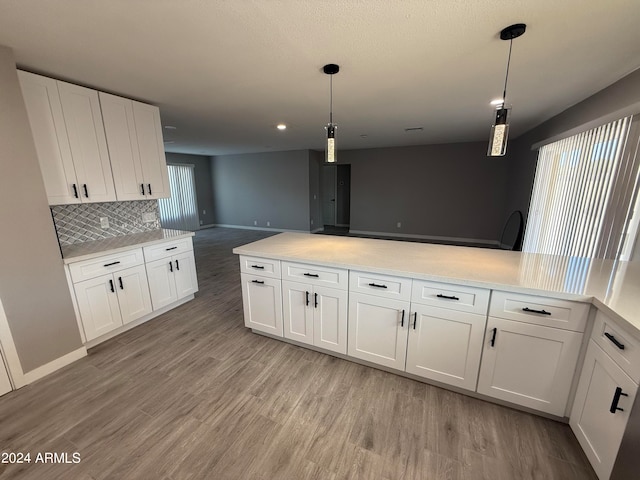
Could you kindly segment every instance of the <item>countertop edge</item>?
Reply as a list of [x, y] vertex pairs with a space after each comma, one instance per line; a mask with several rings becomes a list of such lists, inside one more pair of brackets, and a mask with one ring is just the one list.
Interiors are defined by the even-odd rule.
[[554, 298], [591, 304], [611, 317], [632, 335], [640, 341], [640, 330], [631, 322], [618, 313], [596, 296], [525, 287], [508, 284], [486, 282], [470, 280], [462, 278], [437, 275], [369, 266], [322, 261], [291, 256], [268, 253], [247, 249], [240, 246], [231, 250], [235, 254], [274, 259], [275, 260], [303, 263], [306, 261], [318, 265], [353, 270], [360, 270], [387, 275], [410, 277], [415, 279], [433, 281], [444, 283], [533, 295], [544, 295]]
[[141, 242], [125, 246], [114, 248], [104, 250], [70, 257], [63, 257], [62, 259], [64, 264], [66, 265], [77, 262], [91, 259], [103, 256], [130, 250], [167, 242], [184, 238], [193, 237], [196, 232], [186, 232], [182, 234], [177, 234], [169, 238], [158, 239]]

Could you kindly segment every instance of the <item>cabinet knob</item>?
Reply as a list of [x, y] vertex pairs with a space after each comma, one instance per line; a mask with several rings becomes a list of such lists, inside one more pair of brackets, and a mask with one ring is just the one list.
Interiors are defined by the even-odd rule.
[[447, 299], [452, 300], [458, 301], [459, 299], [459, 298], [455, 296], [451, 296], [440, 294], [436, 294], [437, 298]]
[[74, 198], [79, 198], [78, 191], [76, 184], [74, 183], [72, 186], [74, 194]]
[[490, 344], [493, 348], [495, 345], [496, 338], [497, 332], [497, 327], [492, 329], [493, 330], [492, 337], [490, 341]]
[[124, 289], [123, 284], [123, 282], [122, 277], [118, 277], [119, 285], [120, 289], [122, 290]]
[[111, 292], [115, 292], [113, 280], [111, 279], [109, 280], [110, 288]]
[[150, 183], [146, 185], [148, 185], [148, 194], [151, 195], [152, 195], [151, 183], [150, 185]]
[[84, 195], [87, 199], [89, 197], [87, 184], [83, 184]]
[[145, 184], [141, 183], [141, 192], [144, 197], [145, 193], [144, 185]]
[[626, 349], [625, 348], [625, 345], [621, 343], [611, 334], [607, 332], [604, 333], [604, 334], [610, 341], [616, 345], [616, 347], [622, 350]]
[[522, 308], [522, 311], [529, 313], [533, 313], [547, 315], [551, 315], [551, 312], [549, 312], [543, 309], [544, 310], [539, 310], [531, 309], [527, 307]]

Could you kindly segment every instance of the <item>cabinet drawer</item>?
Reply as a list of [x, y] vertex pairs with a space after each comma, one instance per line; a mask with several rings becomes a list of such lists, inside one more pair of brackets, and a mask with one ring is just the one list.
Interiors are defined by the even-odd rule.
[[163, 243], [145, 247], [143, 248], [145, 261], [148, 262], [152, 261], [193, 250], [192, 241], [191, 237], [185, 238]]
[[279, 260], [260, 258], [240, 255], [240, 266], [241, 272], [250, 274], [273, 278], [281, 278], [281, 264]]
[[144, 258], [141, 247], [137, 249], [116, 253], [78, 262], [70, 263], [69, 270], [73, 283], [88, 280], [104, 274], [143, 264]]
[[497, 291], [493, 291], [491, 299], [489, 312], [491, 316], [551, 327], [580, 332], [584, 332], [589, 308], [588, 304], [545, 297]]
[[286, 280], [302, 282], [334, 288], [346, 290], [348, 285], [348, 270], [336, 268], [286, 262], [282, 262], [282, 279]]
[[490, 290], [486, 289], [448, 284], [418, 280], [413, 280], [411, 301], [417, 303], [466, 312], [486, 315], [489, 302]]
[[619, 327], [610, 319], [598, 310], [596, 317], [592, 334], [593, 339], [636, 383], [640, 383], [640, 343], [636, 339]]
[[391, 298], [408, 301], [411, 297], [411, 287], [412, 281], [410, 278], [398, 277], [366, 272], [351, 271], [349, 275], [349, 287], [350, 291], [364, 293], [381, 297]]

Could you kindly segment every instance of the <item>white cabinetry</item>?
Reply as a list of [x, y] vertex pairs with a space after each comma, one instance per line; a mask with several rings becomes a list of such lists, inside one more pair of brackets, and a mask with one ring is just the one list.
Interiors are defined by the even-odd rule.
[[[503, 318], [489, 317], [484, 342], [484, 349], [478, 382], [477, 392], [496, 398], [559, 416], [564, 416], [583, 337], [588, 305], [567, 301], [500, 292], [494, 292], [491, 302], [490, 313], [508, 318], [517, 318], [517, 321]], [[559, 325], [564, 328], [554, 328], [546, 325]]]
[[[570, 425], [592, 466], [601, 480], [609, 479], [618, 452], [638, 389], [637, 376], [635, 380], [628, 375], [636, 369], [635, 363], [628, 363], [628, 358], [634, 356], [640, 346], [639, 342], [618, 327], [599, 311], [585, 359], [570, 417]], [[613, 356], [605, 352], [600, 343], [603, 333], [609, 333], [615, 331], [614, 343], [608, 337], [604, 337], [606, 341], [611, 343]]]
[[347, 296], [348, 270], [287, 262], [282, 262], [283, 315], [284, 323], [283, 333], [284, 337], [339, 353], [346, 354], [347, 350]]
[[153, 309], [157, 310], [198, 291], [197, 277], [191, 239], [184, 239], [143, 248], [144, 253]]
[[170, 197], [170, 192], [163, 144], [159, 110], [157, 107], [101, 92], [99, 95], [107, 143], [113, 171], [117, 199], [122, 201], [129, 200], [153, 199]]
[[407, 333], [409, 322], [409, 301], [350, 292], [349, 297], [348, 348], [348, 355], [357, 358], [388, 367], [404, 371], [405, 365], [407, 342]]
[[[78, 309], [87, 341], [93, 340], [125, 324], [133, 321], [150, 313], [152, 308], [146, 273], [141, 249], [137, 249], [130, 252], [126, 252], [120, 257], [116, 254], [76, 263], [71, 265], [70, 270]], [[103, 271], [96, 275], [97, 269], [101, 264]], [[129, 266], [132, 262], [138, 265]]]
[[283, 333], [282, 293], [280, 261], [276, 260], [244, 256], [240, 256], [241, 277], [244, 320], [245, 326], [254, 330], [263, 332], [282, 337]]
[[22, 71], [18, 71], [19, 78], [47, 194], [50, 205], [71, 203], [116, 201], [116, 197], [97, 91], [59, 81]]

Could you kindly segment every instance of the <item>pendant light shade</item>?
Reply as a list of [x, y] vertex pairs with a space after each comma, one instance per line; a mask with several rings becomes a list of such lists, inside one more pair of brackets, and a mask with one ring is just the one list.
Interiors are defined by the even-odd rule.
[[512, 43], [513, 39], [523, 35], [526, 29], [526, 24], [514, 24], [502, 30], [500, 34], [501, 39], [510, 41], [509, 51], [505, 79], [503, 95], [501, 102], [497, 105], [494, 122], [491, 128], [489, 144], [487, 154], [489, 156], [503, 156], [506, 152], [507, 141], [509, 129], [509, 119], [511, 107], [506, 104], [507, 85], [512, 47]]
[[333, 75], [339, 72], [339, 66], [335, 64], [328, 64], [323, 67], [324, 73], [330, 76], [330, 113], [329, 122], [326, 127], [327, 139], [325, 159], [326, 163], [337, 163], [336, 146], [336, 133], [337, 125], [333, 124], [332, 107], [332, 81]]

